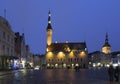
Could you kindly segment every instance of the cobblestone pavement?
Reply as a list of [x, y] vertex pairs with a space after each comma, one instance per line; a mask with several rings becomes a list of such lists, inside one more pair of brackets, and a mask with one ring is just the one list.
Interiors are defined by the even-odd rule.
[[0, 84], [120, 84], [120, 81], [119, 83], [115, 82], [109, 82], [108, 78], [107, 69], [82, 69], [77, 72], [73, 69], [55, 69], [39, 70], [27, 70], [23, 69], [23, 70], [12, 71], [6, 72], [0, 72]]

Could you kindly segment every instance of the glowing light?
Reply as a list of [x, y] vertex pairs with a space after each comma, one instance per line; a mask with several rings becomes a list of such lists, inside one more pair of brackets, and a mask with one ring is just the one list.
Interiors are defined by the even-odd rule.
[[74, 54], [72, 50], [69, 54], [69, 55], [72, 59], [74, 56]]
[[51, 64], [47, 64], [48, 68], [50, 65]]
[[51, 21], [48, 21], [48, 23], [51, 23]]
[[79, 66], [79, 64], [74, 65], [77, 66]]
[[89, 64], [92, 64], [90, 61]]
[[53, 53], [51, 52], [49, 52], [46, 54], [47, 58], [52, 58], [53, 57]]
[[50, 12], [49, 15], [50, 16], [51, 16]]
[[46, 51], [48, 52], [49, 51], [47, 47]]
[[80, 52], [79, 56], [80, 55], [82, 57], [86, 56], [86, 54], [84, 51]]
[[110, 65], [108, 64], [105, 66], [110, 67]]
[[102, 63], [97, 63], [97, 66], [100, 66], [101, 64]]
[[115, 67], [119, 65], [116, 63], [112, 65], [114, 66], [112, 67]]
[[67, 51], [70, 52], [70, 48], [68, 47], [67, 46]]
[[97, 64], [93, 63], [93, 67], [96, 67], [96, 65]]
[[66, 64], [63, 64], [63, 67], [66, 68]]
[[59, 57], [57, 58], [64, 58], [65, 54], [63, 52], [59, 52], [57, 56]]
[[58, 64], [55, 64], [56, 69], [58, 66]]

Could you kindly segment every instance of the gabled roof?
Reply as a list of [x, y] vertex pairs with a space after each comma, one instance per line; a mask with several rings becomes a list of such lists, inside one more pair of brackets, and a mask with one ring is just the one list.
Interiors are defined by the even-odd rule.
[[73, 50], [85, 50], [86, 46], [86, 43], [84, 42], [79, 42], [77, 43], [53, 43], [49, 46], [48, 47], [49, 50], [53, 52], [56, 51], [57, 52], [61, 51], [66, 52]]

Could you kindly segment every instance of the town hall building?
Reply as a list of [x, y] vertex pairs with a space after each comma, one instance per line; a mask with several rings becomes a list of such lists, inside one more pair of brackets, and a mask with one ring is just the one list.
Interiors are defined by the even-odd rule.
[[51, 14], [49, 10], [48, 17], [48, 23], [46, 31], [47, 32], [47, 36], [46, 51], [46, 56], [45, 54], [46, 60], [46, 64], [47, 68], [73, 68], [77, 67], [82, 68], [87, 68], [88, 66], [88, 53], [86, 44], [85, 40], [84, 42], [69, 42], [57, 43], [53, 43], [52, 40], [52, 33], [53, 29], [51, 25]]

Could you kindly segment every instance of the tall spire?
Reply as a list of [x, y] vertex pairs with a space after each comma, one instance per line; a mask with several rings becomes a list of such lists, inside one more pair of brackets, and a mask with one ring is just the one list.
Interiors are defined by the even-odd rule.
[[108, 41], [108, 33], [106, 33], [105, 43], [102, 48], [102, 52], [106, 54], [110, 54], [111, 52], [111, 46]]
[[106, 44], [108, 44], [108, 33], [106, 33], [105, 45]]
[[50, 29], [52, 29], [51, 22], [51, 14], [49, 9], [48, 16], [48, 23], [47, 30]]
[[107, 41], [109, 41], [108, 38], [108, 33], [106, 33], [105, 44], [104, 43], [103, 47], [106, 46], [110, 46], [109, 42]]
[[[51, 19], [51, 14], [49, 10], [48, 15], [48, 19], [47, 32], [47, 46], [51, 45], [52, 41], [52, 32]], [[48, 47], [46, 50], [48, 51]]]

